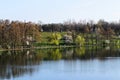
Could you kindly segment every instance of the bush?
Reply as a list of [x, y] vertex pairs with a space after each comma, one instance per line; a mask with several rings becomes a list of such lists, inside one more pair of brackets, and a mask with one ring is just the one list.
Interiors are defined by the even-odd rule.
[[85, 39], [79, 35], [78, 35], [75, 40], [75, 42], [78, 46], [79, 45], [83, 46], [85, 42]]

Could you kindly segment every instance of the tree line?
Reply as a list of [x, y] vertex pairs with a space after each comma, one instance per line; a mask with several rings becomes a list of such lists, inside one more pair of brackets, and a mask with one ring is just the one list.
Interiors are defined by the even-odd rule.
[[40, 37], [39, 39], [40, 35], [39, 32], [39, 25], [31, 22], [26, 22], [16, 21], [4, 20], [0, 20], [0, 44], [1, 48], [14, 48], [22, 46], [27, 44], [28, 43], [29, 43], [28, 45], [31, 43], [29, 42], [35, 41], [39, 41]]
[[53, 24], [55, 23], [49, 24], [45, 24], [41, 25], [42, 31], [49, 32], [61, 32], [72, 31], [77, 32], [80, 33], [78, 32], [83, 33], [91, 33], [97, 31], [97, 33], [99, 33], [105, 35], [109, 34], [109, 35], [113, 34], [111, 35], [116, 34], [118, 34], [116, 35], [120, 34], [120, 23], [113, 22], [109, 23], [109, 22], [102, 20], [100, 20], [96, 23], [92, 22], [94, 21], [84, 22], [85, 21], [76, 22], [68, 21], [63, 23]]
[[[107, 22], [103, 20], [100, 20], [96, 23], [92, 22], [94, 21], [84, 22], [85, 21], [76, 22], [68, 21], [63, 23], [49, 24], [42, 24], [30, 22], [15, 21], [11, 21], [7, 19], [6, 20], [2, 20], [1, 18], [0, 23], [0, 47], [3, 48], [13, 48], [20, 47], [26, 45], [30, 46], [32, 43], [33, 42], [37, 42], [35, 41], [39, 42], [41, 38], [40, 37], [40, 32], [64, 32], [69, 31], [73, 33], [93, 33], [107, 36], [110, 35], [108, 36], [115, 35], [119, 35], [120, 33], [120, 23], [110, 22], [112, 23]], [[74, 35], [73, 36], [74, 38]]]

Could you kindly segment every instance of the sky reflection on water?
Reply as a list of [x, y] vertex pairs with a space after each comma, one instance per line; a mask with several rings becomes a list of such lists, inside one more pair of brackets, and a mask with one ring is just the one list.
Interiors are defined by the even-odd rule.
[[[2, 52], [0, 56], [0, 80], [8, 79], [9, 80], [107, 80], [105, 79], [112, 80], [119, 80], [120, 78], [120, 54], [119, 49], [112, 49], [112, 48], [108, 50], [96, 48], [92, 49], [83, 49], [83, 48], [79, 50], [79, 48], [74, 48], [70, 49], [52, 49], [44, 50], [30, 51], [29, 55], [28, 53], [26, 54], [27, 51], [21, 52], [15, 51], [17, 52], [9, 52], [9, 55], [8, 52]], [[80, 51], [83, 50], [85, 51]]]

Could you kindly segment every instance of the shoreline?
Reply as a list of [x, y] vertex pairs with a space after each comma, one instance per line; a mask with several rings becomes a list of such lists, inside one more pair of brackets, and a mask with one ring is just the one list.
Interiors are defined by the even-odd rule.
[[[99, 47], [101, 46], [100, 45], [86, 45], [82, 46], [78, 45], [60, 45], [56, 46], [39, 46], [35, 47], [23, 48], [16, 48], [6, 49], [2, 49], [1, 47], [0, 51], [13, 51], [11, 50], [19, 51], [22, 50], [20, 51], [25, 50], [39, 49], [48, 49], [61, 48], [69, 48], [82, 47], [88, 47], [93, 46], [91, 47], [95, 46]], [[103, 45], [105, 46], [104, 47], [107, 46], [107, 45]], [[112, 45], [108, 45], [109, 46], [110, 46]], [[102, 46], [100, 47], [102, 47], [104, 46]]]
[[65, 46], [67, 45], [63, 46], [44, 46], [36, 47], [24, 48], [20, 48], [8, 49], [0, 49], [0, 51], [8, 51], [17, 50], [15, 51], [19, 50], [17, 51], [21, 50], [25, 50], [36, 49], [48, 49], [52, 48], [50, 49], [59, 48], [66, 48], [77, 47], [81, 47], [79, 46], [74, 45], [70, 46]]

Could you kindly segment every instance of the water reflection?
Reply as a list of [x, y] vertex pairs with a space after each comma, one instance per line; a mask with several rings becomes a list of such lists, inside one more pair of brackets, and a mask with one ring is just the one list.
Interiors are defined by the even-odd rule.
[[36, 53], [32, 51], [28, 53], [28, 51], [21, 51], [23, 52], [19, 51], [8, 51], [4, 52], [1, 52], [0, 59], [0, 76], [1, 80], [3, 78], [11, 79], [9, 78], [21, 76], [27, 73], [31, 73], [31, 74], [36, 70], [36, 66], [40, 64], [40, 62], [41, 58], [36, 57]]
[[[43, 60], [49, 61], [58, 60], [62, 60], [60, 59], [67, 61], [65, 62], [69, 63], [69, 61], [76, 60], [83, 60], [96, 59], [96, 58], [100, 60], [110, 59], [116, 57], [120, 57], [120, 49], [116, 47], [112, 48], [114, 47], [110, 47], [108, 46], [103, 48], [95, 46], [93, 46], [89, 47], [91, 46], [87, 47], [89, 46], [85, 47], [70, 48], [66, 48], [46, 49], [34, 50], [18, 51], [10, 51], [0, 52], [0, 79], [9, 79], [22, 76], [26, 74], [31, 74], [38, 70], [41, 65]], [[74, 70], [74, 67], [73, 68]]]

